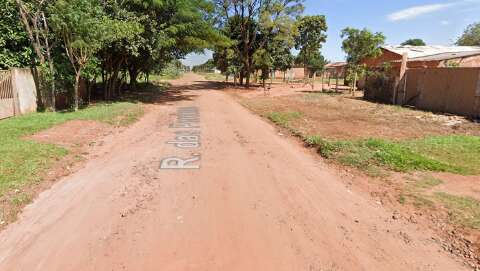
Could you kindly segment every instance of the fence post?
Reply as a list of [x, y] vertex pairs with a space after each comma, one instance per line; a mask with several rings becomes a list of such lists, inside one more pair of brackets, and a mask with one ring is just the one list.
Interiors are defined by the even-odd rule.
[[393, 100], [393, 104], [397, 104], [398, 88], [400, 87], [400, 83], [405, 79], [405, 75], [407, 67], [408, 55], [408, 54], [406, 51], [402, 56], [402, 61], [400, 69], [399, 79], [395, 81]]

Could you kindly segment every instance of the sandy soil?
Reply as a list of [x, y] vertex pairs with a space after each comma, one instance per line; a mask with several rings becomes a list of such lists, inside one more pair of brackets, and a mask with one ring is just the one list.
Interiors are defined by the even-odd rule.
[[40, 132], [27, 138], [38, 142], [54, 144], [65, 147], [70, 148], [81, 145], [88, 144], [100, 136], [108, 134], [113, 129], [110, 125], [95, 121], [85, 120], [73, 120]]
[[300, 86], [293, 86], [277, 85], [266, 97], [261, 90], [243, 92], [237, 89], [230, 89], [229, 93], [236, 97], [251, 110], [261, 115], [267, 114], [271, 112], [300, 112], [304, 115], [300, 118], [290, 121], [290, 126], [307, 135], [321, 135], [326, 138], [340, 140], [362, 139], [369, 138], [401, 139], [418, 138], [434, 135], [480, 135], [480, 125], [458, 116], [441, 115], [418, 110], [413, 110], [400, 107], [375, 103], [363, 100], [359, 97], [353, 98], [348, 94], [342, 94], [313, 92]]
[[[0, 270], [220, 270], [436, 270], [468, 270], [448, 254], [434, 241], [432, 233], [418, 225], [391, 218], [393, 214], [369, 197], [348, 188], [337, 174], [294, 140], [280, 136], [274, 127], [249, 112], [230, 97], [194, 75], [189, 75], [174, 83], [175, 99], [169, 102], [152, 105], [145, 117], [122, 133], [108, 135], [92, 152], [91, 158], [84, 168], [57, 183], [26, 208], [19, 220], [0, 233]], [[200, 115], [201, 147], [193, 151], [183, 150], [166, 143], [176, 137], [170, 125], [175, 121], [177, 108], [187, 106], [198, 107]], [[200, 170], [159, 170], [161, 159], [172, 156], [184, 157], [201, 153]]]

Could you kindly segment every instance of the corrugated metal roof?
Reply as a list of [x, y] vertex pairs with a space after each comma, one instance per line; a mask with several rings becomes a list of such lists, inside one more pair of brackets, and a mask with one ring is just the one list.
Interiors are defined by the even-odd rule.
[[332, 62], [334, 63], [330, 63], [325, 66], [326, 68], [341, 67], [345, 66], [348, 63], [344, 62]]
[[445, 53], [434, 55], [423, 57], [414, 58], [410, 58], [409, 61], [438, 61], [454, 59], [458, 58], [462, 58], [472, 56], [480, 55], [480, 50], [476, 50], [478, 51], [467, 52], [451, 53]]
[[457, 53], [480, 52], [480, 47], [476, 46], [414, 46], [407, 45], [403, 46], [383, 46], [382, 48], [397, 54], [402, 55], [407, 52], [409, 59], [425, 57], [437, 55]]

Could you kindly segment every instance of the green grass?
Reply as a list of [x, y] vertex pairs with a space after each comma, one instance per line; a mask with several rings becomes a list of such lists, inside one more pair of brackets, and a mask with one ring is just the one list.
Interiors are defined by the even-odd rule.
[[[215, 81], [225, 81], [226, 77], [225, 75], [213, 73], [200, 73], [200, 75], [204, 76], [206, 80]], [[231, 76], [229, 79], [229, 80], [233, 80]]]
[[435, 193], [434, 198], [441, 202], [449, 211], [449, 218], [452, 223], [458, 224], [474, 229], [480, 229], [480, 201], [470, 197], [458, 196], [447, 194], [448, 193], [438, 192], [440, 193]]
[[431, 176], [422, 176], [419, 180], [415, 180], [414, 184], [415, 188], [420, 189], [429, 189], [439, 185], [443, 183], [443, 182], [441, 179], [435, 178]]
[[304, 116], [301, 112], [289, 111], [291, 112], [270, 112], [264, 115], [269, 120], [293, 133], [301, 138], [307, 146], [317, 148], [319, 154], [326, 158], [336, 160], [343, 164], [361, 169], [371, 175], [380, 176], [385, 174], [385, 170], [390, 170], [400, 172], [424, 171], [441, 172], [449, 172], [464, 175], [473, 175], [480, 174], [480, 136], [461, 136], [457, 135], [445, 136], [433, 136], [417, 139], [396, 141], [383, 139], [337, 140], [326, 139], [316, 135], [304, 135], [292, 127], [291, 122]]
[[344, 164], [362, 169], [368, 169], [374, 167], [380, 167], [395, 171], [402, 172], [420, 171], [449, 172], [466, 175], [478, 174], [480, 171], [480, 137], [470, 136], [446, 136], [428, 137], [423, 139], [402, 141], [397, 142], [379, 139], [373, 139], [350, 141], [331, 141], [323, 139], [317, 136], [307, 136], [304, 139], [307, 144], [318, 148], [318, 152], [326, 158], [331, 158], [339, 161]]
[[24, 116], [8, 119], [0, 121], [0, 196], [9, 190], [19, 188], [27, 183], [40, 181], [39, 175], [50, 166], [56, 160], [67, 154], [68, 150], [51, 144], [43, 144], [25, 140], [24, 137], [70, 120], [95, 120], [115, 125], [128, 125], [137, 119], [143, 113], [141, 105], [132, 103], [124, 103], [101, 104], [95, 105], [77, 112], [53, 113], [55, 112], [39, 113], [35, 113]]
[[285, 128], [291, 129], [289, 123], [290, 121], [301, 118], [304, 115], [300, 112], [290, 111], [292, 112], [270, 112], [266, 114], [266, 117], [273, 122], [278, 125]]

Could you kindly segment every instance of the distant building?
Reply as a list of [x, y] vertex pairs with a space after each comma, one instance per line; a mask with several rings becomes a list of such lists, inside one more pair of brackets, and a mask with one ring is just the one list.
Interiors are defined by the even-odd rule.
[[347, 63], [345, 62], [332, 62], [334, 63], [329, 63], [325, 66], [325, 70], [329, 75], [330, 76], [334, 76], [343, 77], [345, 73]]
[[394, 69], [399, 69], [404, 52], [408, 54], [407, 68], [426, 68], [449, 67], [480, 67], [480, 47], [462, 46], [406, 46], [385, 46], [381, 48], [383, 53], [380, 57], [366, 59], [362, 62], [370, 68], [376, 68], [381, 67], [387, 63]]

